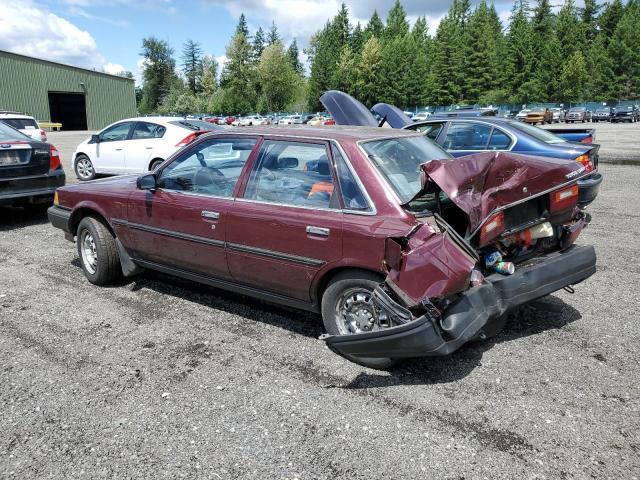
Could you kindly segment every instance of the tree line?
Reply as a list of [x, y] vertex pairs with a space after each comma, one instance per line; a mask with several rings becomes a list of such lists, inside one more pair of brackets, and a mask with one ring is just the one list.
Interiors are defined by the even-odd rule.
[[350, 23], [346, 5], [311, 38], [305, 51], [308, 61], [308, 77], [300, 61], [296, 39], [286, 48], [274, 23], [266, 33], [261, 27], [251, 36], [245, 18], [241, 15], [234, 34], [226, 48], [227, 61], [219, 74], [216, 59], [203, 54], [201, 45], [190, 40], [184, 44], [181, 57], [181, 75], [177, 74], [174, 53], [166, 42], [153, 38], [143, 39], [144, 81], [139, 108], [143, 113], [160, 112], [240, 113], [291, 110], [320, 110], [319, 96], [326, 90], [339, 89], [351, 94], [369, 106], [382, 101], [406, 108], [424, 105], [527, 103], [538, 102], [570, 102], [588, 100], [634, 99], [640, 97], [640, 0], [615, 0], [600, 6], [596, 0], [585, 0], [581, 9], [571, 0], [565, 0], [557, 14], [549, 0], [515, 0], [508, 23], [504, 26], [493, 4], [483, 0], [473, 9], [469, 0], [455, 0], [435, 31], [429, 32], [426, 17], [420, 17], [411, 25], [400, 1], [396, 0], [384, 19], [375, 11], [365, 25]]

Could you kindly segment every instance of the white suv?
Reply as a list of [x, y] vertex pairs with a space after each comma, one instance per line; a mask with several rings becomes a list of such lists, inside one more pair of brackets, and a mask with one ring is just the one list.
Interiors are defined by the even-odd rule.
[[73, 156], [73, 167], [79, 181], [93, 180], [97, 174], [125, 174], [142, 173], [153, 170], [171, 155], [200, 135], [223, 127], [203, 121], [178, 117], [140, 117], [118, 121], [93, 135], [78, 146]]
[[47, 138], [46, 132], [42, 129], [40, 127], [37, 122], [33, 117], [15, 112], [0, 111], [0, 121], [28, 136], [35, 140], [46, 142]]

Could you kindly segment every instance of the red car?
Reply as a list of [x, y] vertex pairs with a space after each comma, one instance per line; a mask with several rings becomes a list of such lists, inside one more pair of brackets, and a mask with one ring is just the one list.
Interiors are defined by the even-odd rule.
[[225, 120], [226, 125], [232, 125], [233, 122], [235, 122], [236, 118], [235, 116], [227, 116]]
[[[59, 188], [56, 205], [48, 210], [50, 222], [64, 231], [67, 239], [76, 241], [82, 267], [89, 282], [101, 285], [151, 269], [268, 300], [321, 313], [328, 335], [323, 337], [330, 349], [353, 361], [376, 368], [387, 368], [400, 358], [449, 354], [471, 339], [484, 338], [500, 328], [506, 312], [526, 302], [580, 282], [595, 272], [596, 255], [593, 247], [573, 244], [591, 218], [578, 208], [577, 180], [588, 174], [579, 163], [492, 151], [455, 159], [420, 133], [366, 127], [251, 128], [203, 135], [147, 175], [105, 179]], [[500, 272], [516, 265], [512, 276], [495, 272], [497, 264]], [[491, 264], [499, 253], [504, 263]]]

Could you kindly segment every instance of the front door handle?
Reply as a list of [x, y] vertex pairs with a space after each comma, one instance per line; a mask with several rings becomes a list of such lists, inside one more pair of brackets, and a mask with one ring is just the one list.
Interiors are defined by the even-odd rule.
[[328, 237], [330, 233], [330, 229], [328, 228], [313, 226], [307, 226], [306, 229], [306, 233], [310, 235]]
[[154, 148], [152, 146], [148, 146], [144, 148], [150, 150]]
[[204, 218], [212, 220], [216, 220], [219, 219], [220, 215], [218, 212], [208, 211], [204, 210], [201, 212], [201, 216]]
[[121, 151], [124, 149], [120, 148], [116, 148], [115, 151]]

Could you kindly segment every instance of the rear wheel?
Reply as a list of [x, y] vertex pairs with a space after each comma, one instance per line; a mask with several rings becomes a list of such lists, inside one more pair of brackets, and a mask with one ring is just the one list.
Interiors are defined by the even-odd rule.
[[[352, 271], [339, 274], [328, 285], [322, 297], [321, 309], [324, 326], [328, 333], [332, 335], [347, 335], [358, 334], [378, 330], [377, 317], [372, 301], [373, 290], [380, 284], [381, 278], [373, 273]], [[365, 358], [346, 356], [350, 361], [373, 369], [388, 369], [398, 363], [399, 359], [387, 358]]]
[[93, 165], [90, 159], [84, 154], [81, 154], [76, 157], [75, 168], [76, 175], [79, 180], [84, 181], [93, 180], [96, 176], [95, 170]]
[[77, 232], [77, 246], [81, 264], [85, 275], [89, 282], [98, 285], [107, 285], [117, 280], [122, 277], [122, 271], [117, 248], [114, 237], [106, 226], [94, 217], [85, 217], [79, 224]]

